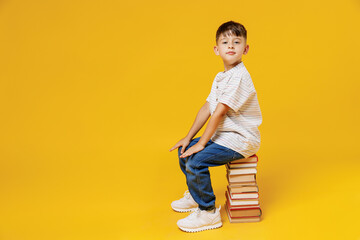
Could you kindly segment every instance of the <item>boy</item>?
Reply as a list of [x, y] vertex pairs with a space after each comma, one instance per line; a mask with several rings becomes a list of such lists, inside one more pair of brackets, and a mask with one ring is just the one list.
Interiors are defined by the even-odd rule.
[[[194, 232], [221, 227], [222, 223], [220, 213], [220, 207], [215, 209], [215, 196], [212, 189], [208, 167], [219, 166], [240, 158], [246, 158], [256, 153], [260, 146], [260, 133], [258, 128], [262, 122], [262, 117], [255, 89], [250, 76], [242, 61], [242, 54], [246, 55], [249, 49], [247, 42], [247, 32], [243, 25], [230, 20], [219, 27], [216, 34], [216, 45], [214, 49], [215, 54], [220, 56], [223, 60], [225, 71], [217, 74], [213, 82], [211, 90], [204, 105], [200, 109], [188, 134], [171, 148], [170, 151], [178, 148], [180, 167], [186, 178], [188, 190], [181, 199], [171, 203], [173, 210], [180, 212], [195, 211], [187, 217], [176, 222], [178, 226], [182, 231]], [[202, 137], [192, 139], [208, 120], [211, 117]]]

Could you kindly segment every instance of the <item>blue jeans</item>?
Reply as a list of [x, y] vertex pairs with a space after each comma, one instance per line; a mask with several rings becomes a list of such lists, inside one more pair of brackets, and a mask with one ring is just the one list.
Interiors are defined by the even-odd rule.
[[[214, 195], [211, 183], [209, 170], [208, 167], [220, 166], [234, 160], [244, 158], [244, 156], [237, 152], [233, 150], [215, 143], [210, 139], [203, 150], [184, 158], [180, 158], [182, 146], [178, 148], [178, 154], [180, 165], [182, 171], [186, 177], [186, 181], [190, 194], [199, 205], [200, 210], [211, 210], [215, 208], [215, 195]], [[194, 145], [199, 141], [200, 137], [199, 137], [192, 140], [186, 148], [184, 152], [189, 148]]]

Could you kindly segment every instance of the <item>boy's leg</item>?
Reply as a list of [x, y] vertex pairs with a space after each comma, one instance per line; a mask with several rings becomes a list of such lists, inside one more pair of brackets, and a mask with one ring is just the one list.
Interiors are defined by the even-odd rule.
[[[182, 146], [181, 145], [178, 149], [178, 155], [180, 167], [182, 171], [185, 175], [186, 176], [185, 166], [186, 162], [186, 158], [180, 158]], [[194, 145], [199, 141], [200, 137], [194, 139], [193, 138], [187, 147], [186, 147], [184, 152], [190, 148], [190, 147]]]
[[[186, 190], [184, 194], [184, 197], [178, 200], [172, 201], [171, 206], [174, 211], [181, 212], [186, 212], [191, 211], [197, 208], [199, 206], [198, 205], [194, 200], [188, 190]], [[179, 147], [178, 152], [179, 161], [180, 167], [186, 178], [186, 173], [185, 166], [187, 158], [180, 158], [182, 147]], [[200, 137], [193, 139], [186, 148], [184, 152], [194, 145], [199, 141]]]
[[193, 154], [185, 159], [181, 164], [185, 164], [185, 173], [187, 181], [188, 188], [194, 200], [198, 203], [201, 210], [211, 210], [215, 208], [215, 196], [211, 184], [210, 175], [208, 167], [218, 166], [223, 165], [233, 160], [241, 158], [245, 158], [242, 155], [230, 149], [215, 143], [211, 139], [206, 146], [202, 151]]
[[[185, 175], [185, 176], [187, 175], [185, 167], [186, 162], [188, 158], [180, 158], [182, 146], [181, 145], [178, 149], [178, 155], [180, 167], [182, 171]], [[187, 147], [186, 147], [184, 152], [197, 143], [200, 139], [200, 137], [198, 137], [196, 138], [191, 140], [191, 141]], [[207, 146], [213, 142], [210, 139], [206, 145]]]

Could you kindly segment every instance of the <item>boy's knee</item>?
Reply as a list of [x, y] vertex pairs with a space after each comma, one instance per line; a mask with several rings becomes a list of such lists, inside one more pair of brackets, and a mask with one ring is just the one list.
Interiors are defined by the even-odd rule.
[[197, 169], [198, 166], [197, 165], [196, 161], [193, 161], [192, 157], [190, 160], [189, 158], [189, 162], [188, 160], [185, 165], [186, 169], [187, 172], [190, 173]]

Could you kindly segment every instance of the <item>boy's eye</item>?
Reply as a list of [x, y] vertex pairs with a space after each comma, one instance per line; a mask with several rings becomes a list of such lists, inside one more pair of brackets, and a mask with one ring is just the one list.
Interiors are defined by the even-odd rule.
[[[226, 42], [221, 42], [224, 44], [228, 43], [225, 41]], [[241, 43], [238, 41], [234, 42], [237, 43]]]

